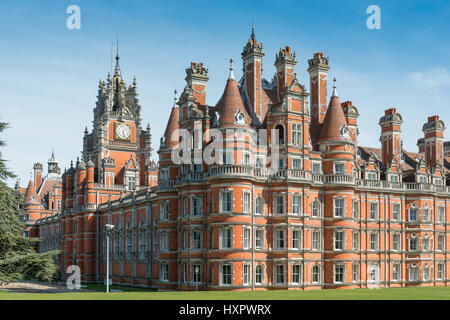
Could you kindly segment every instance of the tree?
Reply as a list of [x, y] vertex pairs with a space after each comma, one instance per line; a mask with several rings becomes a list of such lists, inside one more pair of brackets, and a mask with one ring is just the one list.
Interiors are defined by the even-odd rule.
[[[2, 158], [1, 150], [0, 153], [0, 284], [23, 279], [35, 279], [43, 281], [47, 281], [51, 280], [56, 270], [56, 266], [54, 262], [54, 257], [58, 252], [54, 251], [43, 253], [38, 253], [34, 250], [34, 246], [40, 240], [26, 237], [23, 234], [24, 225], [23, 220], [22, 200], [18, 191], [11, 188], [6, 184], [6, 179], [16, 177], [13, 173], [7, 169], [6, 160]], [[0, 133], [9, 125], [4, 122], [0, 122]], [[5, 142], [0, 139], [0, 147], [4, 146]]]

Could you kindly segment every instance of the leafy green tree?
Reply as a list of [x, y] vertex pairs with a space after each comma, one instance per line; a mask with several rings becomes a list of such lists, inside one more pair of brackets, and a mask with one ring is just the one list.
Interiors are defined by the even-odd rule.
[[[9, 187], [6, 183], [6, 179], [16, 177], [13, 173], [7, 169], [6, 161], [0, 151], [0, 284], [23, 279], [35, 279], [43, 281], [50, 281], [57, 270], [54, 261], [54, 256], [59, 252], [55, 251], [40, 254], [35, 251], [34, 247], [39, 240], [23, 236], [23, 212], [21, 208], [22, 202], [19, 192]], [[0, 133], [7, 127], [7, 123], [0, 121]], [[0, 147], [4, 146], [5, 142], [0, 139]]]

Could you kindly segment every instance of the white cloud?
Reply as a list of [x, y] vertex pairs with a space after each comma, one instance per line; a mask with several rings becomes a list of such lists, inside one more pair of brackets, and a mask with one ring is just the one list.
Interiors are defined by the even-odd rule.
[[409, 74], [409, 79], [413, 85], [421, 86], [438, 87], [444, 87], [450, 86], [450, 73], [447, 69], [441, 68], [435, 68], [426, 71], [418, 72], [413, 72]]

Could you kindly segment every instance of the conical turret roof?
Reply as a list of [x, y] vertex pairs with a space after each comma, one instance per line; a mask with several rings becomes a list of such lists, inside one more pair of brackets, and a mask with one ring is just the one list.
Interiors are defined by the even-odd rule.
[[27, 188], [25, 193], [24, 202], [26, 204], [36, 204], [40, 205], [41, 203], [40, 199], [36, 191], [35, 185], [34, 184], [32, 180], [30, 180]]
[[333, 94], [330, 100], [328, 108], [325, 117], [324, 122], [321, 128], [319, 142], [328, 141], [352, 141], [348, 133], [348, 126], [338, 95], [337, 97], [336, 85], [333, 88]]
[[223, 93], [220, 99], [216, 105], [216, 109], [219, 113], [219, 118], [218, 120], [220, 127], [224, 127], [235, 126], [239, 127], [246, 126], [250, 126], [251, 122], [251, 119], [246, 110], [241, 97], [240, 94], [237, 83], [234, 78], [232, 66], [230, 69], [230, 76], [227, 82]]

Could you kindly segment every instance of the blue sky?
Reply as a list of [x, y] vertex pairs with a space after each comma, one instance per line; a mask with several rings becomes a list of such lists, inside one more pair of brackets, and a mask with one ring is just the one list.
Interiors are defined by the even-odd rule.
[[[155, 149], [159, 148], [159, 138], [164, 130], [173, 100], [173, 90], [183, 91], [186, 66], [192, 61], [204, 62], [209, 71], [207, 103], [214, 106], [220, 97], [228, 74], [228, 62], [231, 57], [236, 61], [236, 78], [241, 76], [241, 51], [249, 36], [253, 20], [257, 39], [265, 44], [264, 75], [270, 81], [274, 73], [274, 58], [279, 48], [288, 45], [297, 52], [298, 63], [296, 69], [298, 79], [309, 87], [307, 60], [318, 50], [330, 57], [330, 76], [338, 78], [338, 90], [341, 100], [351, 100], [359, 109], [360, 145], [379, 147], [379, 131], [378, 120], [385, 108], [394, 107], [403, 115], [402, 138], [407, 151], [417, 151], [416, 140], [423, 135], [421, 128], [428, 115], [437, 114], [450, 126], [450, 44], [449, 37], [450, 5], [443, 1], [215, 1], [208, 0], [178, 1], [19, 1], [1, 0], [0, 7], [1, 70], [0, 75], [0, 121], [8, 121], [11, 127], [1, 135], [9, 145], [1, 151], [4, 158], [10, 160], [9, 166], [21, 179], [23, 186], [28, 182], [33, 162], [47, 162], [53, 148], [62, 169], [80, 154], [84, 127], [91, 128], [99, 78], [105, 79], [110, 67], [111, 45], [118, 31], [122, 74], [128, 84], [136, 74], [144, 124], [150, 122]], [[81, 30], [69, 30], [66, 26], [66, 8], [73, 3], [81, 8]], [[369, 30], [366, 26], [368, 5], [378, 5], [381, 10], [381, 30]]]

